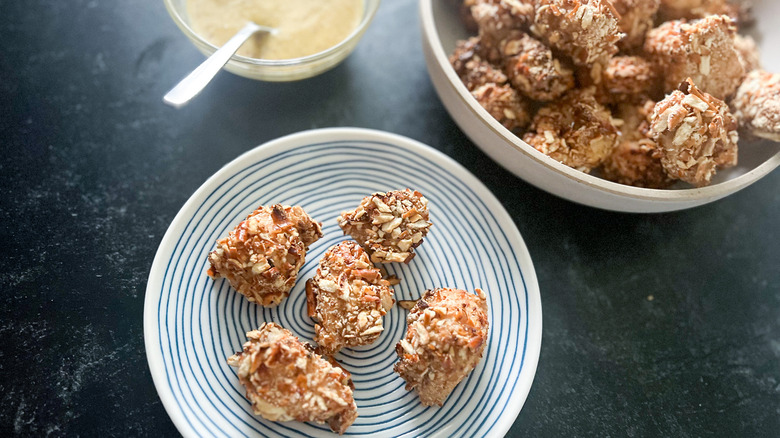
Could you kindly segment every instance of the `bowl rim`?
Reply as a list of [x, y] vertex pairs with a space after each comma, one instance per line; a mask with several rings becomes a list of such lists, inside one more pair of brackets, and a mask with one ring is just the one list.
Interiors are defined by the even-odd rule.
[[676, 189], [653, 189], [630, 186], [617, 183], [576, 170], [557, 161], [532, 147], [493, 118], [473, 97], [452, 68], [436, 28], [432, 5], [432, 0], [420, 0], [420, 18], [423, 30], [423, 38], [429, 45], [436, 62], [447, 78], [448, 85], [465, 106], [483, 123], [506, 144], [538, 164], [553, 172], [584, 185], [613, 195], [641, 200], [672, 202], [688, 202], [705, 199], [716, 198], [739, 191], [765, 176], [780, 165], [780, 151], [752, 169], [734, 178], [705, 187]]
[[[373, 19], [382, 0], [363, 0], [364, 8], [364, 13], [360, 22], [347, 37], [337, 44], [314, 54], [302, 57], [278, 60], [270, 60], [248, 57], [236, 54], [232, 55], [229, 60], [261, 67], [285, 67], [305, 65], [334, 55], [349, 47], [350, 43], [361, 36]], [[165, 7], [175, 23], [185, 35], [197, 45], [201, 46], [211, 53], [215, 52], [219, 48], [201, 37], [183, 18], [178, 8], [173, 4], [174, 0], [163, 0]]]

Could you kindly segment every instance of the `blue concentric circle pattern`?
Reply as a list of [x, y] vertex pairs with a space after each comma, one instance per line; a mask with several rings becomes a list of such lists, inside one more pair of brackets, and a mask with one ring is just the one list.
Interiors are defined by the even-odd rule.
[[[226, 364], [226, 358], [242, 348], [246, 333], [266, 321], [276, 322], [311, 343], [315, 326], [306, 313], [305, 280], [313, 276], [320, 258], [328, 248], [346, 238], [336, 223], [341, 212], [355, 207], [366, 194], [409, 187], [421, 191], [428, 199], [433, 228], [409, 265], [383, 265], [402, 280], [394, 289], [398, 300], [417, 299], [426, 288], [455, 287], [470, 291], [480, 287], [489, 294], [490, 339], [479, 366], [457, 387], [442, 407], [422, 407], [415, 393], [404, 390], [404, 382], [392, 369], [396, 359], [394, 344], [404, 336], [406, 311], [396, 306], [385, 316], [385, 331], [373, 345], [341, 351], [335, 358], [353, 375], [359, 417], [344, 435], [403, 437], [504, 436], [519, 413], [533, 381], [541, 342], [541, 305], [536, 277], [528, 251], [513, 221], [493, 195], [463, 167], [434, 149], [409, 139], [378, 131], [350, 128], [335, 128], [305, 132], [285, 137], [249, 151], [220, 170], [193, 195], [173, 221], [160, 246], [150, 273], [145, 302], [144, 321], [147, 356], [156, 387], [169, 415], [183, 436], [226, 436], [313, 437], [334, 435], [326, 425], [292, 422], [274, 423], [255, 416], [233, 369]], [[207, 255], [217, 241], [258, 206], [277, 203], [302, 206], [314, 219], [323, 223], [324, 237], [310, 247], [298, 280], [289, 297], [274, 309], [250, 303], [224, 280], [214, 281], [207, 276]]]

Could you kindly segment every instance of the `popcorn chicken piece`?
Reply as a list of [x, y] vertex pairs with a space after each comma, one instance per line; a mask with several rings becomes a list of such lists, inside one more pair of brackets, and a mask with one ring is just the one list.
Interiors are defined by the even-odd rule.
[[610, 155], [617, 144], [618, 132], [612, 121], [610, 112], [595, 100], [593, 88], [572, 90], [561, 99], [546, 106], [539, 110], [528, 132], [523, 139], [536, 149], [552, 158], [578, 170], [588, 173], [603, 162]]
[[357, 409], [353, 396], [352, 376], [332, 360], [327, 360], [314, 352], [311, 346], [303, 343], [289, 331], [273, 323], [264, 323], [260, 328], [247, 333], [248, 342], [243, 345], [243, 350], [228, 358], [228, 364], [238, 368], [239, 382], [246, 387], [246, 397], [251, 401], [254, 413], [270, 421], [292, 421], [327, 423], [335, 433], [343, 434], [357, 417]]
[[630, 51], [637, 48], [641, 48], [644, 42], [645, 36], [649, 30], [653, 28], [653, 24], [655, 16], [660, 6], [660, 0], [612, 0], [612, 3], [619, 16], [618, 27], [625, 35], [617, 44], [620, 49], [624, 51]]
[[628, 104], [621, 104], [618, 108], [617, 115], [622, 122], [618, 145], [605, 162], [602, 169], [604, 178], [622, 184], [639, 187], [659, 189], [668, 188], [674, 181], [666, 173], [661, 163], [657, 145], [649, 135], [649, 120], [655, 104], [652, 100], [647, 100], [643, 105]]
[[339, 225], [345, 233], [350, 235], [369, 253], [371, 261], [375, 263], [401, 262], [408, 263], [414, 256], [414, 249], [420, 245], [432, 224], [429, 220], [428, 201], [421, 193], [408, 189], [391, 191], [384, 193], [375, 193], [364, 198], [355, 210], [343, 212], [340, 217]]
[[380, 336], [384, 329], [382, 318], [394, 303], [393, 291], [389, 286], [389, 282], [383, 279], [379, 269], [374, 266], [366, 252], [355, 241], [344, 241], [328, 249], [321, 260], [315, 276], [307, 281], [306, 286], [308, 315], [316, 322], [314, 339], [326, 354], [333, 355], [343, 348], [371, 344]]
[[[471, 8], [472, 16], [479, 30], [480, 37], [485, 41], [485, 45], [491, 48], [497, 48], [500, 41], [508, 37], [510, 33], [516, 30], [527, 30], [533, 22], [534, 16], [534, 0], [477, 0]], [[496, 63], [500, 61], [500, 54], [494, 50], [485, 54], [487, 60]]]
[[629, 103], [638, 104], [652, 97], [659, 97], [663, 94], [660, 89], [658, 78], [652, 64], [643, 58], [636, 56], [616, 56], [611, 58], [605, 68], [600, 64], [595, 64], [584, 72], [582, 68], [578, 70], [578, 77], [583, 85], [596, 87], [596, 98], [599, 103], [606, 105], [611, 105], [623, 103]]
[[321, 224], [313, 221], [300, 206], [283, 206], [278, 204], [269, 207], [261, 206], [252, 213], [224, 238], [217, 241], [217, 248], [210, 253], [208, 257], [210, 264], [208, 275], [215, 279], [222, 277], [226, 278], [232, 287], [252, 301], [265, 306], [276, 306], [288, 295], [296, 280], [298, 272], [304, 263], [307, 248], [322, 236]]
[[611, 103], [634, 102], [643, 100], [658, 93], [657, 78], [650, 62], [640, 57], [632, 56], [618, 56], [611, 58], [603, 75], [603, 88], [610, 97]]
[[559, 97], [574, 86], [574, 77], [572, 71], [562, 66], [560, 62], [554, 58], [551, 50], [541, 42], [522, 32], [516, 32], [499, 44], [505, 72], [515, 89], [529, 98], [540, 101], [550, 101]]
[[652, 139], [643, 139], [638, 141], [621, 141], [604, 164], [603, 175], [605, 179], [621, 184], [644, 188], [661, 189], [669, 188], [675, 181], [666, 174], [657, 156], [657, 146]]
[[461, 381], [478, 365], [488, 341], [489, 324], [486, 293], [476, 288], [476, 295], [458, 289], [440, 288], [426, 291], [407, 316], [407, 330], [405, 338], [397, 343], [396, 350], [399, 360], [393, 368], [406, 382], [406, 390], [416, 390], [422, 404], [426, 406], [437, 405], [441, 406], [460, 381]]
[[651, 116], [651, 134], [658, 145], [663, 167], [671, 177], [685, 181], [699, 187], [709, 185], [718, 168], [730, 167], [737, 165], [738, 140], [737, 121], [725, 103], [698, 89], [689, 78], [681, 86], [656, 105]]
[[540, 36], [542, 40], [552, 47], [570, 56], [576, 65], [588, 65], [596, 63], [606, 63], [609, 57], [618, 51], [617, 43], [623, 36], [618, 25], [619, 15], [609, 0], [538, 0], [533, 28], [534, 33]]
[[754, 136], [780, 142], [780, 74], [767, 72], [762, 70], [755, 70], [748, 74], [745, 80], [740, 87], [732, 103], [737, 118], [741, 127]]
[[504, 126], [511, 131], [516, 132], [527, 126], [530, 120], [530, 111], [528, 105], [521, 97], [516, 90], [509, 85], [498, 85], [489, 83], [481, 86], [476, 89], [471, 93], [481, 106], [486, 109], [491, 116]]
[[664, 93], [673, 90], [683, 81], [690, 77], [702, 91], [722, 100], [734, 94], [745, 74], [734, 46], [735, 29], [728, 17], [721, 15], [688, 22], [683, 20], [666, 22], [648, 34], [644, 48], [664, 79]]
[[480, 37], [472, 37], [467, 40], [461, 40], [457, 42], [455, 50], [449, 59], [451, 64], [462, 81], [471, 92], [483, 85], [490, 84], [502, 85], [508, 83], [508, 78], [502, 71], [483, 59], [480, 53], [483, 51]]
[[734, 37], [734, 46], [739, 58], [741, 64], [746, 74], [758, 69], [761, 69], [761, 57], [760, 52], [756, 43], [752, 37], [735, 34]]

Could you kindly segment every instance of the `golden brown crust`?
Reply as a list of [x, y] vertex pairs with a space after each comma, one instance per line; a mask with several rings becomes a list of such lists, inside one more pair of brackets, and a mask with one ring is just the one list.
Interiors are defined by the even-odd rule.
[[[471, 14], [477, 26], [480, 38], [484, 40], [487, 47], [498, 48], [498, 44], [512, 32], [518, 30], [527, 30], [533, 22], [534, 16], [534, 0], [477, 0], [471, 8]], [[501, 62], [499, 55], [494, 49], [483, 54], [488, 61], [495, 63]]]
[[656, 103], [649, 100], [642, 105], [628, 104], [623, 104], [618, 107], [616, 115], [622, 123], [620, 126], [621, 134], [619, 138], [618, 145], [603, 165], [602, 170], [603, 176], [607, 179], [622, 184], [640, 187], [659, 189], [668, 188], [674, 181], [666, 173], [661, 163], [657, 145], [649, 135], [649, 117]]
[[355, 210], [343, 212], [340, 217], [339, 224], [345, 234], [351, 235], [369, 254], [372, 262], [377, 263], [399, 262], [408, 263], [414, 256], [414, 249], [421, 244], [430, 227], [427, 199], [419, 192], [408, 189], [373, 194], [364, 198]]
[[780, 73], [771, 73], [761, 70], [753, 70], [746, 78], [740, 87], [732, 103], [737, 118], [741, 127], [754, 136], [780, 142]]
[[467, 87], [469, 91], [473, 91], [483, 85], [488, 84], [502, 85], [508, 83], [508, 78], [500, 69], [495, 67], [483, 58], [481, 54], [483, 50], [481, 39], [478, 37], [472, 37], [466, 40], [461, 40], [457, 42], [455, 50], [449, 59], [451, 64], [463, 83]]
[[234, 289], [246, 296], [248, 300], [266, 306], [277, 306], [289, 293], [296, 281], [298, 272], [303, 264], [308, 246], [322, 236], [321, 225], [313, 220], [298, 206], [283, 206], [278, 204], [271, 206], [261, 206], [240, 223], [224, 238], [217, 241], [217, 247], [208, 256], [210, 264], [208, 275], [214, 278], [225, 277]]
[[670, 92], [688, 78], [692, 79], [702, 91], [722, 100], [734, 94], [745, 74], [734, 46], [735, 28], [728, 16], [709, 16], [702, 19], [689, 22], [683, 20], [667, 22], [649, 32], [645, 44], [645, 51], [655, 65], [663, 79], [664, 93]]
[[573, 62], [578, 65], [588, 65], [596, 63], [606, 63], [609, 57], [618, 52], [617, 43], [623, 36], [618, 27], [619, 15], [609, 0], [537, 0], [536, 5], [536, 11], [533, 29], [534, 33], [553, 48], [565, 53], [572, 58]]
[[541, 42], [522, 32], [516, 32], [500, 43], [500, 51], [505, 72], [515, 89], [527, 97], [539, 101], [550, 101], [558, 98], [574, 86], [574, 79], [573, 72], [554, 58], [551, 50]]
[[382, 318], [394, 303], [393, 292], [388, 282], [383, 279], [379, 269], [374, 266], [366, 252], [355, 241], [343, 241], [329, 249], [321, 259], [315, 276], [307, 282], [306, 286], [309, 315], [315, 322], [315, 340], [326, 354], [334, 354], [343, 348], [370, 344], [374, 342], [384, 330]]
[[508, 85], [485, 84], [472, 91], [472, 95], [485, 110], [495, 119], [505, 127], [511, 131], [516, 132], [527, 126], [530, 120], [530, 111], [528, 105], [515, 89]]
[[407, 330], [405, 338], [398, 342], [395, 350], [400, 359], [393, 368], [406, 382], [406, 390], [416, 390], [423, 406], [442, 405], [453, 390], [477, 365], [487, 344], [489, 327], [487, 301], [484, 292], [477, 288], [476, 295], [457, 289], [442, 288], [426, 291], [407, 316]]
[[343, 434], [357, 417], [357, 408], [354, 401], [350, 374], [331, 359], [327, 360], [314, 352], [312, 347], [303, 343], [289, 331], [273, 323], [264, 323], [260, 328], [247, 333], [248, 342], [243, 345], [243, 350], [228, 358], [228, 364], [238, 368], [238, 379], [246, 389], [246, 396], [252, 403], [254, 413], [272, 421], [292, 421], [328, 423], [334, 432]]
[[615, 105], [625, 103], [640, 104], [650, 98], [660, 98], [663, 94], [660, 87], [658, 77], [653, 65], [645, 59], [637, 56], [616, 56], [611, 58], [606, 66], [599, 64], [594, 64], [590, 68], [584, 67], [579, 68], [577, 72], [580, 83], [586, 86], [594, 86], [596, 90], [595, 95], [598, 102], [604, 105]]
[[620, 16], [618, 24], [619, 28], [625, 35], [617, 44], [621, 51], [631, 51], [637, 48], [641, 48], [644, 42], [645, 36], [649, 30], [653, 27], [653, 22], [660, 5], [660, 0], [611, 0], [614, 7]]
[[594, 90], [592, 88], [581, 90], [572, 90], [561, 99], [540, 109], [534, 119], [531, 127], [523, 140], [541, 152], [562, 163], [586, 173], [598, 166], [610, 155], [617, 144], [618, 130], [613, 124], [610, 112], [594, 99]]
[[650, 63], [641, 57], [631, 56], [616, 56], [611, 59], [603, 75], [603, 89], [611, 98], [611, 103], [634, 102], [641, 101], [658, 93], [657, 77]]
[[700, 91], [689, 78], [676, 90], [655, 106], [651, 119], [651, 134], [658, 145], [663, 167], [671, 177], [685, 181], [699, 187], [709, 185], [718, 168], [730, 167], [737, 164], [738, 139], [737, 122], [726, 104], [710, 95]]

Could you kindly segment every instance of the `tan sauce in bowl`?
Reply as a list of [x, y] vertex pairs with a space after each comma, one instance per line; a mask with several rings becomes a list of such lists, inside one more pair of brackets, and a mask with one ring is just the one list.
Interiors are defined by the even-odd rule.
[[291, 59], [316, 54], [340, 43], [359, 25], [364, 11], [363, 0], [187, 0], [187, 10], [193, 30], [207, 41], [220, 47], [250, 20], [258, 24], [275, 28], [279, 31], [274, 35], [263, 33], [256, 34], [239, 49], [238, 54], [253, 58], [273, 60]]

